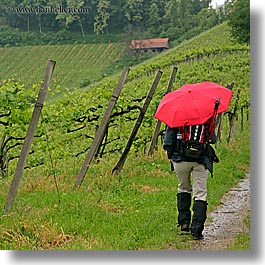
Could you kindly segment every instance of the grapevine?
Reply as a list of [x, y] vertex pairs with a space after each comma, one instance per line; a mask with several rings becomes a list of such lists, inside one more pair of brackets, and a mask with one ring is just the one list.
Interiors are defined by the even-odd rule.
[[[220, 35], [222, 39], [209, 37], [213, 35], [212, 30], [188, 42], [159, 55], [155, 58], [132, 68], [111, 116], [110, 122], [101, 147], [97, 154], [100, 158], [114, 153], [118, 154], [123, 150], [157, 70], [161, 69], [163, 74], [133, 145], [131, 152], [145, 152], [149, 146], [156, 122], [154, 115], [157, 107], [166, 90], [167, 83], [173, 66], [177, 66], [178, 70], [173, 89], [177, 89], [185, 83], [201, 82], [206, 80], [218, 83], [224, 86], [234, 81], [236, 89], [241, 88], [241, 93], [238, 105], [243, 111], [242, 115], [249, 117], [250, 95], [250, 83], [249, 79], [250, 65], [250, 47], [231, 43], [224, 30], [225, 24], [216, 28], [215, 37]], [[107, 77], [102, 81], [82, 89], [74, 88], [68, 89], [63, 86], [63, 80], [67, 78], [59, 75], [56, 71], [66, 72], [68, 68], [58, 64], [54, 75], [61, 82], [60, 94], [52, 86], [49, 99], [44, 106], [41, 120], [36, 137], [33, 142], [32, 151], [27, 163], [27, 167], [42, 165], [49, 167], [49, 161], [45, 139], [43, 133], [44, 127], [49, 137], [50, 147], [53, 152], [53, 158], [56, 162], [57, 170], [64, 168], [65, 161], [75, 161], [75, 167], [80, 168], [85, 155], [91, 144], [97, 129], [101, 121], [119, 76]], [[29, 90], [19, 82], [14, 80], [10, 80], [1, 83], [1, 96], [8, 94], [9, 98], [0, 108], [0, 136], [13, 137], [9, 142], [9, 146], [22, 142], [26, 130], [34, 99], [34, 88]], [[88, 47], [80, 46], [76, 47], [80, 55], [96, 54], [95, 49], [100, 49], [96, 45]], [[13, 158], [11, 165], [12, 169], [19, 153], [19, 145], [10, 149], [10, 154]], [[90, 63], [86, 62], [77, 72], [72, 71], [71, 77], [75, 79], [82, 75], [81, 68], [87, 68], [96, 61]], [[64, 46], [61, 51], [73, 54], [68, 58], [74, 65], [74, 53], [69, 46]], [[17, 98], [12, 99], [13, 91], [17, 85], [20, 92], [16, 94]], [[59, 58], [63, 58], [58, 47], [55, 53]], [[117, 53], [107, 51], [104, 56]], [[23, 108], [17, 106], [21, 100]], [[9, 112], [8, 105], [13, 114], [8, 116]], [[231, 103], [232, 108], [234, 103], [234, 97]], [[7, 124], [12, 122], [12, 128]]]

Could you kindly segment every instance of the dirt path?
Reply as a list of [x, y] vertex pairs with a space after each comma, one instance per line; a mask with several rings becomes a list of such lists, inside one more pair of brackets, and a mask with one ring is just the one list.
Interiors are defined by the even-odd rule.
[[214, 212], [208, 213], [208, 221], [205, 226], [204, 233], [204, 240], [193, 240], [191, 243], [191, 250], [223, 250], [233, 244], [234, 239], [238, 234], [243, 232], [246, 228], [243, 222], [244, 217], [250, 212], [250, 174], [248, 174], [245, 179], [239, 182], [237, 186], [229, 191], [221, 200], [221, 204]]

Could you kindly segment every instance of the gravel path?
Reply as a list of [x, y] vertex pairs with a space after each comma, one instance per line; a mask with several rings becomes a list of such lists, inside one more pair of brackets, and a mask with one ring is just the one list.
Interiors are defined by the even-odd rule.
[[208, 222], [206, 222], [204, 232], [204, 240], [193, 240], [191, 243], [191, 250], [222, 250], [226, 249], [233, 243], [234, 239], [238, 234], [243, 232], [246, 228], [243, 222], [244, 217], [250, 212], [250, 174], [247, 174], [246, 178], [239, 182], [237, 186], [229, 191], [221, 200], [221, 204], [214, 212], [208, 213]]

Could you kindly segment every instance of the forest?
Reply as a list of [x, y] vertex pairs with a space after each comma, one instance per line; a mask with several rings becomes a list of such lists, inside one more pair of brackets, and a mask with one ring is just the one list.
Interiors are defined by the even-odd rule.
[[145, 37], [168, 37], [174, 40], [181, 38], [186, 39], [196, 35], [222, 22], [225, 18], [230, 1], [227, 1], [224, 6], [214, 9], [211, 4], [211, 0], [109, 0], [36, 0], [38, 1], [26, 0], [21, 1], [15, 0], [3, 0], [0, 4], [0, 34], [4, 32], [8, 32], [16, 30], [24, 32], [45, 33], [65, 32], [78, 33], [84, 37], [87, 34], [103, 35], [118, 34], [126, 32], [130, 34], [138, 34]]

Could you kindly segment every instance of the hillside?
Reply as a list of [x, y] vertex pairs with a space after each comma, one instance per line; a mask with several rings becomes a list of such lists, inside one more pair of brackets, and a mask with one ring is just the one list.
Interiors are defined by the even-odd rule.
[[[159, 55], [155, 58], [131, 68], [128, 78], [115, 107], [113, 113], [118, 113], [122, 111], [129, 111], [121, 116], [117, 116], [115, 120], [113, 120], [109, 130], [107, 140], [109, 144], [105, 146], [104, 153], [110, 153], [114, 150], [121, 150], [124, 148], [132, 127], [138, 114], [138, 109], [136, 108], [129, 110], [132, 106], [143, 104], [144, 97], [149, 89], [157, 70], [162, 70], [163, 74], [153, 99], [150, 105], [142, 126], [144, 129], [139, 131], [137, 139], [134, 143], [134, 147], [137, 151], [146, 149], [151, 138], [156, 121], [153, 117], [157, 105], [165, 91], [173, 65], [179, 67], [173, 90], [185, 83], [190, 83], [206, 81], [206, 80], [215, 82], [225, 86], [226, 85], [235, 82], [235, 89], [240, 88], [242, 89], [239, 105], [243, 107], [249, 104], [249, 47], [239, 45], [235, 45], [231, 43], [228, 30], [226, 25], [222, 25], [195, 38], [188, 42]], [[118, 81], [119, 75], [110, 78], [106, 78], [101, 82], [91, 85], [86, 88], [70, 92], [56, 99], [56, 103], [49, 105], [49, 109], [54, 113], [52, 119], [55, 123], [60, 122], [64, 129], [60, 133], [67, 132], [69, 136], [65, 135], [65, 141], [71, 145], [70, 138], [73, 142], [69, 156], [76, 156], [78, 153], [81, 157], [86, 145], [91, 141], [87, 136], [93, 137], [94, 133], [103, 115], [102, 109], [106, 107], [112, 92]], [[76, 138], [79, 142], [84, 140], [84, 145], [73, 145]], [[52, 128], [53, 122], [48, 125]], [[64, 109], [63, 113], [60, 109]], [[50, 117], [50, 113], [46, 113]]]
[[52, 59], [56, 61], [56, 70], [53, 79], [53, 83], [62, 87], [67, 87], [67, 88], [84, 86], [96, 81], [101, 80], [103, 76], [108, 75], [108, 69], [124, 52], [124, 43], [103, 43], [99, 44], [86, 44], [64, 45], [29, 46], [23, 47], [0, 48], [0, 65], [1, 67], [0, 80], [11, 78], [22, 80], [25, 84], [29, 86], [35, 83], [39, 83], [43, 79], [43, 75], [48, 59]]
[[[149, 157], [145, 154], [150, 142], [156, 122], [154, 115], [157, 105], [164, 94], [173, 66], [177, 66], [178, 70], [173, 89], [177, 89], [181, 84], [205, 81], [212, 81], [222, 85], [235, 84], [230, 111], [234, 108], [237, 89], [241, 89], [234, 137], [228, 146], [227, 137], [229, 130], [229, 115], [224, 115], [221, 140], [218, 144], [216, 151], [221, 160], [215, 167], [214, 178], [209, 179], [209, 210], [213, 210], [220, 202], [222, 195], [237, 183], [249, 171], [250, 153], [250, 123], [249, 119], [250, 89], [250, 56], [249, 47], [231, 43], [228, 27], [225, 23], [158, 56], [132, 68], [117, 103], [101, 150], [96, 159], [89, 168], [82, 186], [77, 190], [72, 189], [77, 176], [119, 77], [120, 73], [81, 89], [65, 90], [57, 93], [55, 84], [51, 87], [50, 100], [45, 103], [36, 138], [33, 143], [17, 198], [10, 214], [3, 215], [0, 230], [0, 249], [142, 249], [190, 249], [190, 238], [181, 236], [176, 225], [175, 197], [177, 184], [176, 176], [171, 171], [166, 155], [161, 146], [162, 137], [159, 138], [158, 148], [153, 157]], [[158, 69], [164, 72], [133, 145], [132, 149], [121, 173], [117, 176], [110, 173], [117, 162], [130, 134], [146, 95]], [[17, 159], [10, 160], [9, 177], [1, 180], [0, 197], [0, 207], [3, 207]], [[24, 136], [21, 127], [12, 129], [11, 133], [18, 138]], [[10, 150], [10, 156], [19, 155], [20, 145]], [[58, 64], [54, 73], [61, 71]]]

